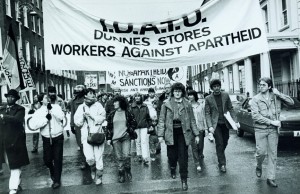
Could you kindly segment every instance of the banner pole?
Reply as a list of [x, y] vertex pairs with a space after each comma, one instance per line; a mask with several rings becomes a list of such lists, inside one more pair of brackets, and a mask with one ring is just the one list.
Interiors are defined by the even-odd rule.
[[[270, 51], [268, 51], [268, 56], [270, 64], [271, 79], [272, 79], [273, 87], [273, 89], [275, 85], [274, 76], [273, 70], [272, 63], [270, 55]], [[276, 95], [274, 95], [275, 105], [275, 115], [277, 120], [279, 120], [277, 109], [277, 99]], [[277, 131], [279, 135], [280, 133], [280, 127], [277, 127]]]

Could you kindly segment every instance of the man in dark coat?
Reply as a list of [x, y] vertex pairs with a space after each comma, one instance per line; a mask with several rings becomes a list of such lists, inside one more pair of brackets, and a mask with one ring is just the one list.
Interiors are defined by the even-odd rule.
[[29, 164], [29, 161], [26, 144], [26, 136], [24, 126], [23, 126], [25, 114], [25, 108], [21, 106], [16, 104], [16, 101], [20, 99], [20, 97], [17, 91], [12, 89], [8, 91], [8, 93], [4, 95], [7, 99], [7, 106], [0, 109], [0, 164], [6, 162], [9, 167], [11, 171], [10, 177], [9, 184], [10, 193], [17, 193], [20, 183], [21, 167]]
[[240, 125], [237, 123], [231, 100], [230, 99], [229, 94], [225, 92], [221, 92], [221, 81], [218, 79], [213, 79], [210, 83], [210, 87], [213, 93], [209, 95], [205, 98], [205, 114], [207, 126], [210, 133], [212, 133], [215, 139], [217, 157], [218, 157], [219, 168], [221, 172], [226, 173], [226, 163], [225, 150], [227, 146], [229, 138], [229, 130], [231, 127], [229, 123], [226, 119], [224, 115], [225, 113], [229, 112], [232, 118], [235, 122], [237, 127]]

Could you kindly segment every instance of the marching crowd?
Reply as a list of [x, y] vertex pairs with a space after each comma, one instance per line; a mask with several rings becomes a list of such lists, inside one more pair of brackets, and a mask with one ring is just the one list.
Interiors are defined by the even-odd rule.
[[[132, 141], [135, 141], [137, 157], [136, 159], [146, 165], [155, 160], [156, 154], [160, 153], [160, 143], [165, 142], [167, 149], [167, 154], [171, 178], [175, 179], [177, 166], [179, 166], [179, 172], [183, 190], [188, 190], [187, 178], [188, 174], [188, 148], [191, 144], [193, 158], [197, 171], [201, 172], [201, 161], [204, 157], [203, 152], [205, 135], [215, 139], [216, 152], [220, 171], [226, 173], [226, 161], [225, 150], [227, 146], [229, 137], [229, 129], [234, 125], [239, 127], [230, 98], [228, 93], [221, 91], [221, 82], [218, 78], [210, 81], [211, 94], [204, 95], [189, 88], [185, 88], [182, 83], [165, 84], [165, 91], [158, 97], [153, 88], [149, 88], [147, 97], [137, 92], [133, 96], [123, 97], [119, 88], [114, 88], [113, 95], [103, 93], [97, 96], [96, 90], [79, 85], [74, 88], [74, 97], [68, 104], [64, 103], [62, 96], [58, 95], [55, 87], [49, 85], [47, 93], [42, 93], [35, 96], [31, 109], [28, 114], [32, 115], [28, 123], [32, 130], [40, 130], [43, 144], [43, 157], [45, 165], [49, 170], [53, 189], [60, 188], [63, 163], [64, 128], [62, 122], [68, 110], [71, 114], [70, 121], [71, 131], [76, 137], [77, 144], [83, 159], [81, 169], [90, 169], [91, 176], [97, 186], [102, 184], [103, 168], [103, 154], [106, 143], [113, 146], [118, 166], [118, 182], [132, 181], [131, 164], [131, 151]], [[270, 78], [260, 78], [259, 83], [260, 93], [255, 96], [251, 105], [253, 117], [255, 124], [256, 150], [257, 166], [255, 171], [257, 176], [261, 178], [262, 170], [262, 162], [267, 154], [268, 159], [267, 184], [273, 187], [277, 187], [275, 180], [278, 135], [277, 128], [281, 126], [276, 114], [280, 114], [280, 101], [293, 105], [293, 99], [279, 92], [273, 86]], [[11, 194], [20, 191], [20, 183], [21, 167], [29, 164], [24, 127], [25, 108], [15, 103], [21, 98], [16, 90], [9, 90], [5, 96], [7, 100], [7, 105], [0, 108], [0, 162], [2, 171], [2, 163], [6, 163], [10, 170], [9, 190]], [[39, 134], [33, 136], [33, 153], [37, 152]], [[230, 124], [224, 114], [229, 112], [234, 122]]]

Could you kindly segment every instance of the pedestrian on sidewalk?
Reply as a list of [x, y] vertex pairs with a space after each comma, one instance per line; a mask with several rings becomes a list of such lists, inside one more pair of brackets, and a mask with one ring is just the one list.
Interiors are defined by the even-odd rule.
[[52, 86], [48, 86], [48, 95], [45, 93], [43, 93], [38, 96], [39, 101], [42, 105], [33, 115], [29, 122], [30, 125], [33, 130], [40, 129], [43, 142], [43, 157], [45, 165], [48, 167], [52, 181], [53, 181], [52, 188], [55, 189], [59, 188], [61, 185], [61, 177], [63, 161], [63, 146], [64, 142], [63, 129], [63, 125], [64, 113], [61, 108], [56, 102], [56, 88]]
[[191, 146], [192, 148], [192, 152], [197, 171], [200, 172], [202, 169], [200, 164], [202, 159], [204, 158], [203, 152], [204, 146], [204, 140], [205, 134], [208, 134], [208, 129], [206, 124], [205, 115], [205, 102], [204, 98], [202, 94], [200, 94], [200, 99], [198, 96], [197, 92], [191, 89], [188, 93], [188, 97], [192, 105], [193, 111], [195, 118], [197, 127], [199, 131], [199, 142], [197, 145], [193, 139]]
[[284, 103], [288, 105], [293, 105], [294, 103], [293, 99], [288, 96], [281, 93], [275, 88], [273, 88], [273, 83], [271, 78], [266, 77], [262, 77], [259, 81], [259, 85], [260, 93], [253, 97], [251, 104], [251, 110], [255, 132], [256, 146], [256, 162], [257, 160], [256, 173], [257, 177], [261, 177], [262, 173], [262, 164], [267, 154], [268, 161], [267, 170], [267, 184], [273, 187], [278, 187], [275, 181], [276, 165], [277, 159], [278, 133], [278, 127], [281, 127], [281, 123], [279, 119], [281, 108], [281, 104]]
[[6, 163], [10, 170], [9, 189], [11, 194], [17, 193], [17, 191], [21, 189], [20, 185], [21, 181], [20, 177], [21, 175], [21, 167], [29, 164], [29, 161], [26, 144], [26, 137], [25, 130], [23, 125], [25, 116], [25, 108], [15, 103], [21, 98], [16, 90], [10, 89], [5, 96], [7, 99], [7, 106], [0, 109], [0, 164], [2, 170], [2, 163]]
[[187, 178], [188, 176], [188, 147], [191, 143], [195, 135], [195, 141], [197, 145], [199, 142], [199, 132], [197, 128], [196, 123], [191, 104], [185, 97], [185, 86], [181, 83], [176, 83], [172, 85], [171, 94], [171, 98], [167, 99], [162, 106], [159, 119], [158, 126], [158, 138], [161, 143], [164, 139], [167, 146], [167, 154], [170, 168], [171, 172], [171, 176], [174, 180], [176, 177], [176, 171], [177, 161], [179, 164], [179, 170], [181, 178], [182, 184], [182, 188], [184, 191], [188, 190]]
[[[32, 149], [31, 153], [37, 153], [38, 151], [39, 138], [40, 134], [38, 133], [33, 133], [32, 138], [33, 145], [33, 149]], [[32, 106], [31, 104], [31, 108], [28, 113], [29, 114], [33, 114], [36, 110], [40, 108], [41, 104], [38, 101], [38, 95], [34, 95], [33, 102]]]
[[138, 93], [134, 93], [134, 101], [131, 106], [130, 108], [137, 122], [137, 126], [136, 133], [137, 131], [136, 147], [137, 157], [139, 162], [143, 162], [145, 166], [149, 164], [150, 153], [149, 148], [149, 139], [148, 128], [152, 127], [152, 121], [150, 117], [149, 110], [146, 104], [144, 103], [143, 102], [143, 98], [142, 94]]
[[221, 92], [221, 81], [218, 79], [212, 79], [210, 82], [210, 87], [213, 92], [205, 98], [205, 112], [206, 122], [209, 129], [209, 132], [213, 134], [215, 139], [217, 157], [218, 159], [218, 165], [221, 172], [226, 173], [226, 163], [225, 150], [228, 144], [229, 136], [229, 128], [231, 128], [230, 124], [229, 124], [224, 115], [228, 111], [238, 127], [240, 125], [237, 123], [235, 113], [233, 109], [232, 103], [230, 99], [229, 94], [225, 92]]
[[91, 174], [92, 179], [95, 181], [96, 185], [102, 184], [103, 168], [103, 161], [104, 143], [101, 145], [90, 145], [87, 140], [89, 134], [104, 132], [102, 128], [102, 124], [106, 118], [105, 111], [101, 103], [97, 101], [96, 94], [95, 90], [91, 88], [88, 88], [85, 97], [84, 103], [80, 105], [75, 113], [74, 118], [74, 122], [76, 126], [81, 127], [81, 141], [83, 145], [83, 150], [86, 160], [87, 164], [90, 166]]
[[118, 179], [120, 183], [125, 183], [125, 175], [127, 178], [127, 180], [131, 182], [132, 178], [131, 169], [131, 155], [130, 157], [131, 149], [131, 139], [133, 139], [133, 135], [137, 126], [137, 123], [132, 113], [128, 109], [128, 103], [125, 97], [117, 95], [113, 100], [114, 110], [108, 115], [107, 120], [107, 144], [113, 146], [116, 157], [118, 161], [118, 171], [119, 175]]

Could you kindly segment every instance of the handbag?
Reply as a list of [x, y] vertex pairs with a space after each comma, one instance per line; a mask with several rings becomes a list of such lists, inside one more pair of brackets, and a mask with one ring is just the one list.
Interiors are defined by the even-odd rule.
[[[90, 129], [89, 124], [87, 119], [86, 118], [88, 132], [87, 143], [93, 146], [99, 146], [103, 144], [105, 140], [105, 135], [101, 127], [100, 126], [100, 131], [96, 133], [90, 133]], [[85, 108], [83, 107], [84, 112], [85, 112]]]
[[128, 130], [128, 134], [129, 134], [131, 140], [133, 140], [137, 139], [138, 136], [135, 130]]

